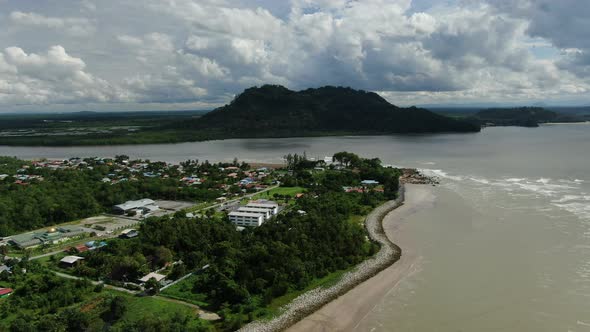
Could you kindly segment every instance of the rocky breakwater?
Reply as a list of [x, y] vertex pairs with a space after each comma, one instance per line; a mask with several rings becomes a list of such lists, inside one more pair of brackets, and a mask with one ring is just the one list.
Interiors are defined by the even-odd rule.
[[417, 184], [423, 184], [434, 185], [439, 184], [439, 180], [437, 178], [425, 175], [416, 169], [411, 168], [402, 169], [402, 175], [400, 178], [400, 183]]
[[307, 316], [315, 312], [323, 306], [339, 297], [363, 282], [374, 276], [400, 259], [402, 249], [390, 241], [384, 232], [382, 221], [388, 213], [403, 204], [404, 198], [404, 187], [402, 182], [397, 200], [389, 201], [373, 210], [366, 218], [365, 226], [371, 240], [378, 242], [381, 246], [380, 252], [357, 266], [353, 271], [346, 273], [338, 283], [328, 288], [319, 287], [301, 295], [284, 307], [280, 315], [268, 321], [257, 321], [250, 323], [238, 331], [247, 332], [254, 331], [266, 332], [283, 331]]

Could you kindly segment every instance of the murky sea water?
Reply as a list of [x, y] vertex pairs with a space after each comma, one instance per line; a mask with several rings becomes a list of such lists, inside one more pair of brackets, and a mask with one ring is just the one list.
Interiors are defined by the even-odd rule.
[[166, 145], [66, 148], [0, 147], [0, 154], [30, 158], [63, 158], [77, 156], [112, 156], [116, 154], [174, 162], [190, 159], [216, 161], [238, 159], [249, 161], [280, 162], [283, 155], [296, 152], [319, 158], [344, 150], [368, 157], [379, 157], [384, 163], [421, 168], [442, 180], [441, 186], [434, 189], [436, 198], [433, 207], [422, 210], [408, 219], [407, 232], [420, 258], [420, 269], [402, 281], [396, 291], [388, 294], [373, 310], [361, 325], [365, 330], [384, 331], [590, 331], [590, 125], [586, 124], [545, 125], [539, 128], [487, 128], [480, 134], [466, 134], [268, 139], [248, 139]]

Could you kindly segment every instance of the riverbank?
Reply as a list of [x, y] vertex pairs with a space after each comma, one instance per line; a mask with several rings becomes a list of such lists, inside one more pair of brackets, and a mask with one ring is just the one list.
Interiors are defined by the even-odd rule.
[[[339, 283], [331, 287], [324, 289], [320, 288], [313, 290], [298, 297], [287, 306], [283, 314], [269, 321], [261, 322], [254, 322], [244, 327], [239, 331], [282, 331], [292, 326], [292, 331], [329, 330], [334, 330], [333, 326], [326, 326], [322, 322], [310, 317], [318, 315], [318, 310], [324, 310], [324, 306], [333, 304], [345, 295], [349, 294], [351, 290], [355, 291], [357, 286], [374, 277], [400, 259], [401, 255], [401, 248], [391, 242], [384, 230], [382, 222], [389, 213], [404, 204], [405, 192], [405, 186], [401, 186], [399, 198], [385, 203], [374, 210], [367, 216], [366, 223], [367, 230], [371, 239], [381, 244], [381, 250], [372, 258], [360, 264], [355, 270], [344, 275]], [[344, 317], [350, 317], [348, 308], [339, 311], [339, 317], [334, 317], [335, 321], [330, 320], [329, 324], [339, 321]]]
[[420, 259], [413, 249], [412, 243], [404, 236], [405, 220], [418, 210], [433, 204], [434, 198], [432, 187], [427, 185], [405, 184], [405, 199], [403, 205], [387, 214], [382, 222], [384, 233], [387, 238], [401, 247], [403, 251], [401, 259], [371, 278], [362, 283], [289, 328], [288, 332], [342, 331], [365, 331], [364, 320], [369, 313], [381, 302], [386, 295], [396, 290], [401, 280], [420, 268]]

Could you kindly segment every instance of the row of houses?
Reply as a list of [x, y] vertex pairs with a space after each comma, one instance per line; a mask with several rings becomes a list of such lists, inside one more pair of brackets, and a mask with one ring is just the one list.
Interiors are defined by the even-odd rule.
[[[70, 255], [62, 258], [59, 263], [59, 266], [63, 268], [73, 268], [79, 265], [84, 261], [84, 257], [72, 255]], [[167, 275], [160, 274], [156, 272], [151, 272], [137, 280], [140, 284], [144, 284], [151, 279], [155, 279], [159, 283], [163, 282]]]
[[268, 201], [251, 201], [246, 206], [240, 207], [236, 210], [229, 213], [229, 218], [232, 223], [239, 227], [257, 227], [262, 225], [267, 220], [278, 213], [278, 205], [276, 202]]

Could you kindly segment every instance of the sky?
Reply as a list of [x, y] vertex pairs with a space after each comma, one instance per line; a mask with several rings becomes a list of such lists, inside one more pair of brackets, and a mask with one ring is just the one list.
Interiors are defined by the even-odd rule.
[[295, 90], [331, 85], [375, 91], [395, 105], [590, 105], [590, 0], [234, 0], [0, 0], [0, 112], [57, 111], [174, 110], [209, 109], [225, 104], [246, 88], [266, 84], [280, 84]]

